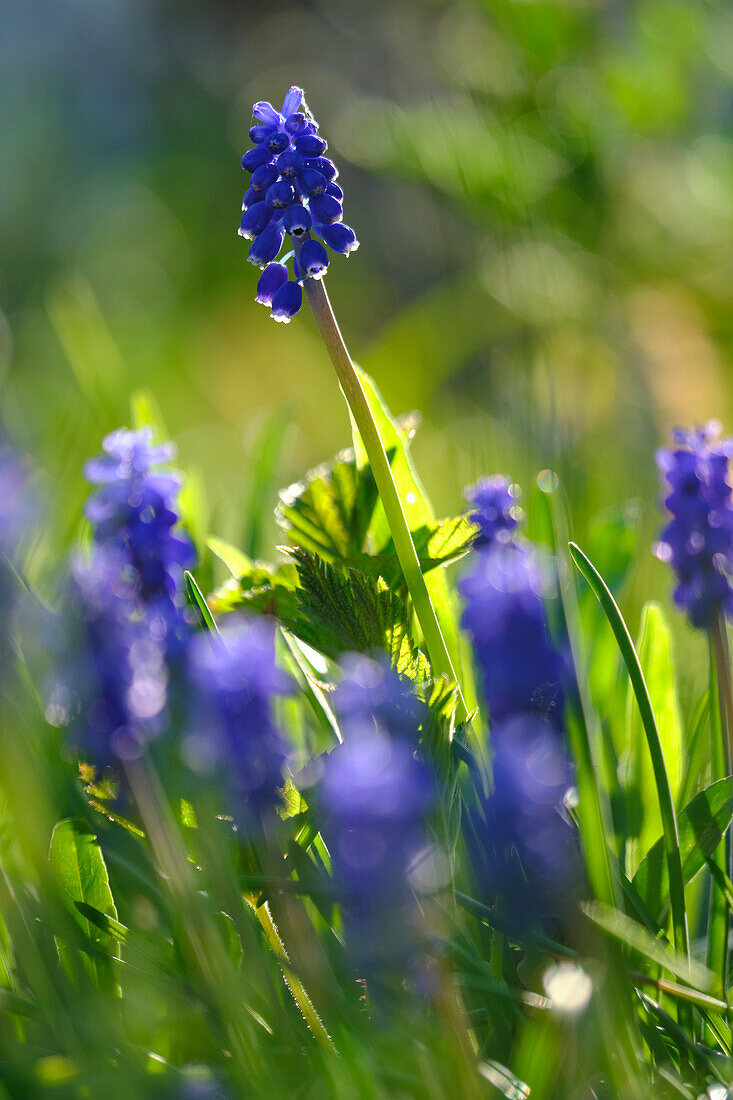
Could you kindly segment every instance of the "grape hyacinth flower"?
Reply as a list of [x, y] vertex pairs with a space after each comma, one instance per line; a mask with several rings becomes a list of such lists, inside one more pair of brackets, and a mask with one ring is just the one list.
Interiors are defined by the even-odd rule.
[[514, 542], [474, 553], [471, 566], [458, 584], [463, 600], [462, 625], [472, 637], [477, 660], [482, 676], [483, 690], [492, 723], [500, 723], [516, 714], [535, 713], [548, 718], [559, 728], [563, 720], [563, 680], [566, 663], [553, 645], [549, 633], [544, 601], [549, 594], [549, 583], [545, 564], [531, 545], [523, 542]]
[[138, 758], [152, 738], [160, 734], [167, 712], [169, 671], [166, 659], [165, 636], [156, 631], [142, 612], [137, 588], [130, 580], [129, 560], [123, 548], [110, 543], [104, 546], [92, 546], [90, 554], [77, 556], [71, 564], [71, 602], [76, 621], [81, 625], [84, 636], [79, 644], [69, 647], [73, 652], [73, 669], [67, 679], [79, 701], [79, 713], [73, 720], [69, 733], [70, 740], [81, 757], [98, 768], [115, 767], [119, 762]]
[[[338, 172], [333, 162], [325, 154], [328, 145], [318, 133], [318, 125], [304, 106], [302, 88], [293, 85], [287, 93], [280, 112], [265, 100], [255, 103], [252, 111], [258, 122], [250, 128], [249, 135], [254, 147], [242, 156], [242, 167], [250, 173], [250, 185], [244, 196], [239, 234], [252, 241], [247, 259], [264, 270], [258, 283], [256, 301], [271, 307], [273, 320], [288, 323], [302, 306], [302, 283], [306, 278], [321, 279], [328, 269], [329, 257], [319, 238], [334, 252], [347, 256], [359, 246], [354, 231], [343, 223], [343, 192], [335, 182]], [[290, 238], [297, 257], [291, 253], [278, 263], [285, 236]], [[289, 278], [286, 262], [293, 257], [293, 279]]]
[[407, 698], [405, 685], [395, 673], [363, 656], [351, 656], [345, 664], [346, 673], [336, 692], [335, 705], [346, 739], [327, 757], [319, 791], [321, 803], [328, 816], [323, 832], [331, 854], [335, 884], [345, 909], [346, 935], [351, 958], [362, 976], [376, 976], [392, 970], [402, 970], [415, 948], [417, 915], [409, 879], [410, 871], [426, 844], [425, 817], [434, 802], [434, 785], [427, 769], [415, 756], [418, 711]]
[[712, 421], [695, 431], [674, 431], [674, 447], [657, 451], [657, 462], [664, 489], [669, 491], [663, 503], [672, 517], [653, 548], [657, 558], [671, 565], [677, 577], [674, 599], [677, 606], [686, 613], [694, 627], [710, 629], [719, 613], [731, 614], [733, 610], [733, 590], [730, 585], [733, 566], [733, 497], [731, 491], [729, 464], [733, 449], [733, 440], [720, 437], [720, 424]]
[[546, 720], [534, 714], [519, 714], [493, 728], [491, 742], [493, 761], [493, 788], [488, 797], [479, 795], [479, 807], [468, 807], [471, 828], [465, 830], [473, 870], [480, 889], [491, 902], [501, 895], [501, 908], [514, 928], [526, 928], [533, 924], [560, 919], [567, 911], [581, 875], [576, 835], [565, 810], [566, 798], [572, 784], [572, 768], [558, 733]]
[[471, 507], [469, 514], [471, 519], [479, 526], [480, 530], [473, 544], [474, 548], [486, 549], [493, 545], [511, 541], [518, 526], [522, 510], [518, 507], [519, 489], [504, 474], [479, 479], [474, 485], [467, 487], [464, 491], [464, 498]]
[[418, 728], [425, 716], [425, 706], [415, 693], [410, 682], [396, 671], [387, 658], [370, 659], [357, 654], [348, 654], [340, 661], [344, 675], [338, 689], [337, 700], [339, 723], [345, 739], [376, 733], [404, 740], [415, 749]]
[[186, 761], [195, 773], [218, 778], [227, 794], [229, 810], [239, 827], [259, 828], [266, 822], [280, 800], [279, 790], [283, 785], [287, 746], [273, 720], [273, 696], [290, 693], [291, 681], [275, 664], [274, 624], [258, 619], [233, 618], [224, 623], [220, 635], [199, 634], [191, 642], [188, 658], [190, 677], [195, 689], [193, 701], [193, 724], [184, 744]]
[[85, 467], [85, 477], [99, 487], [89, 498], [85, 511], [93, 526], [96, 543], [121, 551], [129, 584], [134, 587], [137, 599], [144, 608], [152, 630], [158, 637], [167, 637], [170, 650], [179, 648], [186, 635], [186, 624], [183, 612], [182, 571], [194, 562], [194, 548], [188, 537], [178, 532], [177, 496], [181, 486], [181, 476], [174, 471], [156, 469], [174, 457], [176, 448], [170, 442], [154, 446], [152, 428], [136, 430], [118, 429], [103, 440], [104, 454], [89, 461]]
[[175, 530], [179, 520], [177, 498], [181, 480], [176, 472], [157, 469], [176, 453], [172, 444], [153, 445], [151, 428], [134, 431], [119, 429], [103, 439], [103, 454], [87, 462], [84, 475], [97, 487], [87, 501], [85, 512], [92, 525], [94, 541], [89, 555], [77, 557], [72, 563], [70, 599], [76, 630], [67, 647], [73, 658], [58, 690], [76, 696], [78, 713], [69, 732], [70, 740], [89, 763], [101, 769], [138, 756], [165, 725], [171, 674], [178, 665], [190, 632], [182, 591], [183, 569], [193, 561], [194, 553], [190, 540]]

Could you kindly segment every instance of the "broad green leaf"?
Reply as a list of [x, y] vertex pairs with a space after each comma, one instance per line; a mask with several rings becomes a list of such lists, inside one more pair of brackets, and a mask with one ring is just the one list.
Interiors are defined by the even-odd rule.
[[304, 480], [281, 491], [276, 516], [277, 521], [287, 532], [291, 543], [318, 555], [325, 560], [331, 562], [359, 554], [366, 549], [367, 534], [378, 497], [375, 483], [369, 468], [358, 466], [352, 452], [344, 451], [331, 462], [310, 471]]
[[[409, 453], [405, 432], [401, 430], [372, 379], [361, 368], [355, 367], [376, 422], [390, 462], [395, 482], [411, 532], [425, 526], [434, 525], [436, 518], [431, 503], [420, 481]], [[458, 631], [448, 584], [444, 570], [434, 570], [426, 576], [426, 584], [453, 666], [462, 677], [467, 707], [471, 709], [475, 704], [472, 691], [468, 691], [467, 670], [462, 668]], [[369, 529], [369, 535], [376, 546], [385, 546], [391, 536], [383, 508], [377, 504]], [[367, 460], [362, 441], [352, 420], [352, 434], [357, 463], [360, 468], [365, 468]]]
[[715, 978], [707, 968], [689, 958], [675, 954], [664, 942], [656, 938], [642, 926], [623, 913], [609, 906], [599, 902], [583, 902], [580, 907], [590, 920], [625, 945], [648, 960], [661, 966], [670, 973], [703, 991], [708, 991], [714, 987]]
[[[643, 608], [639, 636], [636, 647], [656, 719], [672, 796], [676, 800], [680, 788], [684, 751], [682, 731], [674, 677], [671, 633], [663, 608], [658, 603], [649, 601]], [[623, 760], [622, 784], [626, 794], [627, 825], [626, 872], [631, 878], [637, 869], [640, 861], [663, 829], [655, 787], [654, 773], [645, 741], [642, 723], [633, 688], [630, 683], [627, 694], [626, 741]]]
[[[702, 868], [713, 853], [733, 820], [733, 777], [727, 777], [714, 783], [694, 798], [678, 815], [678, 827], [683, 876], [685, 883], [689, 883]], [[663, 838], [660, 837], [647, 853], [634, 876], [633, 884], [650, 913], [661, 923], [667, 910], [669, 889]]]
[[345, 652], [354, 651], [366, 653], [385, 652], [400, 673], [421, 679], [429, 676], [429, 667], [424, 657], [413, 645], [404, 602], [393, 592], [382, 578], [373, 578], [350, 568], [342, 570], [300, 547], [289, 551], [297, 566], [300, 585], [296, 592], [298, 611], [293, 620], [286, 620], [285, 625], [300, 639], [334, 660]]
[[[53, 830], [49, 852], [51, 870], [58, 887], [61, 898], [74, 920], [94, 947], [105, 954], [114, 954], [116, 942], [112, 935], [87, 919], [78, 908], [78, 903], [86, 904], [112, 920], [117, 920], [117, 912], [111, 891], [105, 860], [95, 834], [87, 823], [80, 819], [66, 819], [57, 823]], [[109, 975], [103, 975], [103, 959], [93, 957], [85, 960], [88, 969], [101, 984]]]

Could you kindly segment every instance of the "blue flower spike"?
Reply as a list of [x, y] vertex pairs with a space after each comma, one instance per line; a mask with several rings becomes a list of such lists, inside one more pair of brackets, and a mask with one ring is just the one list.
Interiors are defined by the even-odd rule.
[[518, 526], [522, 513], [518, 505], [519, 489], [503, 474], [481, 479], [464, 490], [464, 498], [471, 507], [470, 515], [474, 522], [478, 524], [480, 531], [474, 543], [474, 548], [487, 548], [511, 541]]
[[[273, 320], [286, 323], [302, 308], [302, 284], [307, 278], [322, 279], [328, 269], [329, 257], [324, 245], [333, 252], [347, 256], [359, 246], [355, 231], [343, 222], [343, 191], [335, 182], [339, 170], [326, 154], [327, 144], [304, 102], [303, 89], [293, 85], [287, 93], [279, 111], [268, 101], [259, 101], [252, 107], [256, 122], [248, 130], [253, 146], [242, 157], [242, 167], [251, 173], [249, 187], [243, 199], [239, 235], [252, 241], [247, 260], [265, 271], [258, 284], [256, 301], [271, 307]], [[281, 277], [289, 258], [277, 263], [286, 236], [290, 237], [298, 252], [299, 262], [292, 254], [293, 278]], [[279, 271], [266, 274], [274, 266]]]
[[689, 431], [674, 431], [674, 447], [657, 452], [657, 463], [664, 489], [669, 491], [663, 503], [671, 517], [654, 548], [657, 557], [672, 566], [678, 582], [674, 592], [674, 601], [696, 628], [709, 629], [719, 613], [733, 614], [733, 588], [731, 584], [733, 569], [733, 501], [729, 465], [733, 450], [733, 440], [720, 437], [720, 425], [713, 420], [701, 428]]

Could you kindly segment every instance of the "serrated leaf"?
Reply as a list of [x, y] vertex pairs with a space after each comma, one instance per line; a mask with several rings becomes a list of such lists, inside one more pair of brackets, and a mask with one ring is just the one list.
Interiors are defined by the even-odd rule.
[[[727, 777], [714, 783], [695, 797], [678, 815], [679, 844], [684, 883], [689, 883], [702, 868], [713, 853], [733, 820], [733, 777]], [[663, 839], [660, 837], [643, 859], [632, 881], [636, 890], [651, 914], [660, 924], [665, 916], [668, 905], [669, 891], [667, 867]]]
[[288, 533], [288, 537], [293, 544], [312, 552], [329, 562], [361, 553], [366, 547], [367, 534], [378, 497], [373, 475], [368, 467], [359, 468], [352, 452], [344, 451], [330, 462], [322, 465], [309, 472], [305, 479], [281, 491], [279, 504], [276, 510], [276, 520]]
[[[422, 525], [411, 532], [416, 551], [420, 561], [421, 571], [425, 574], [436, 568], [457, 561], [469, 551], [479, 531], [479, 527], [466, 514]], [[374, 558], [380, 562], [385, 570], [382, 574], [393, 587], [401, 581], [401, 573], [393, 541], [391, 537]]]
[[298, 615], [284, 624], [303, 641], [335, 660], [346, 652], [354, 651], [366, 653], [385, 652], [399, 673], [424, 680], [429, 674], [429, 666], [425, 658], [413, 645], [404, 603], [389, 587], [382, 577], [374, 578], [352, 568], [340, 569], [307, 550], [293, 547], [289, 552], [297, 565], [300, 586], [297, 591]]

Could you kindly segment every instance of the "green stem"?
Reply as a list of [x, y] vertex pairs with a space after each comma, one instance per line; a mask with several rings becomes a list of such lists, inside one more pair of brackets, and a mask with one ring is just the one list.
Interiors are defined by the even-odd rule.
[[254, 911], [272, 951], [278, 959], [284, 980], [314, 1037], [325, 1048], [332, 1052], [336, 1049], [307, 992], [292, 968], [283, 942], [267, 903], [257, 906], [252, 898], [245, 898]]
[[[452, 682], [459, 683], [420, 567], [419, 560], [379, 430], [336, 320], [323, 281], [307, 278], [304, 285], [311, 309], [366, 450], [404, 577], [424, 637], [434, 674], [447, 677]], [[459, 684], [458, 691], [457, 721], [466, 721], [467, 711]], [[296, 254], [301, 250], [296, 244]]]
[[[716, 616], [709, 634], [710, 652], [710, 691], [711, 753], [713, 781], [728, 776], [731, 770], [731, 738], [733, 731], [730, 666], [725, 628], [722, 617]], [[723, 892], [717, 889], [714, 880], [711, 884], [711, 902], [708, 947], [708, 965], [712, 971], [720, 976], [722, 993], [726, 996], [728, 976], [728, 944], [730, 913], [728, 902]], [[729, 857], [729, 840], [724, 837], [713, 855], [714, 862], [724, 876], [732, 877]]]
[[726, 775], [731, 775], [731, 762], [733, 758], [733, 686], [731, 680], [730, 656], [726, 628], [723, 617], [719, 614], [714, 620], [711, 632], [713, 655], [716, 671], [722, 733], [723, 760]]

